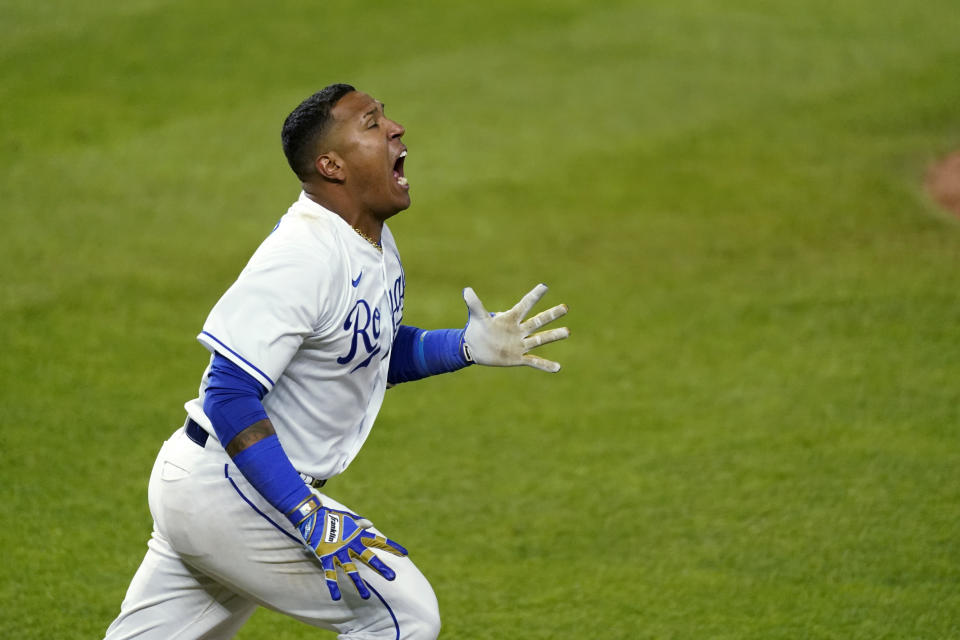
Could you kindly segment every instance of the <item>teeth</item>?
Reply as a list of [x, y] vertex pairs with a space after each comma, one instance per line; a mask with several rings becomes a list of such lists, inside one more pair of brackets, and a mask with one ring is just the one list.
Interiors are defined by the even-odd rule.
[[406, 157], [407, 153], [407, 152], [405, 149], [400, 155], [399, 157], [401, 158]]
[[406, 186], [408, 183], [408, 181], [406, 177], [401, 176], [397, 178], [397, 183], [402, 186]]

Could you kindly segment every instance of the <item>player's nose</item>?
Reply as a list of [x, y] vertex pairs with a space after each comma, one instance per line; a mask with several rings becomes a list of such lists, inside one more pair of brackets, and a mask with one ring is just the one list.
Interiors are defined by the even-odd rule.
[[389, 137], [392, 139], [402, 137], [405, 133], [405, 129], [402, 125], [395, 121], [388, 119], [389, 123], [388, 130]]

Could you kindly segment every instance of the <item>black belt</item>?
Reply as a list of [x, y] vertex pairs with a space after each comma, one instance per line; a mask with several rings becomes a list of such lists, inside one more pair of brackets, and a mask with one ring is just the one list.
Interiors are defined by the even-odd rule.
[[188, 418], [185, 429], [187, 437], [202, 448], [204, 447], [209, 437], [209, 433], [193, 420]]
[[[208, 439], [211, 435], [191, 418], [188, 418], [185, 429], [185, 432], [188, 438], [202, 448], [204, 448]], [[322, 487], [326, 484], [326, 480], [315, 478], [306, 474], [300, 473], [299, 475], [304, 481], [308, 485], [318, 489]]]

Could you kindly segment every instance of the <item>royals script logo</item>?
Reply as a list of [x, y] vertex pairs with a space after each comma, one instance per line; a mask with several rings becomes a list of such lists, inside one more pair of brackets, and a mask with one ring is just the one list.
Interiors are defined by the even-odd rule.
[[[388, 295], [391, 311], [391, 317], [395, 336], [402, 320], [403, 314], [405, 287], [405, 276], [401, 263], [400, 265], [400, 274], [396, 279], [392, 287], [388, 291]], [[399, 256], [396, 256], [399, 265]]]
[[379, 340], [381, 333], [381, 316], [379, 308], [375, 307], [371, 310], [370, 304], [364, 299], [358, 299], [349, 313], [343, 325], [344, 330], [352, 333], [350, 350], [346, 355], [338, 358], [337, 362], [342, 365], [352, 362], [362, 347], [362, 361], [351, 369], [350, 373], [367, 366], [371, 361], [381, 350]]
[[[350, 347], [347, 354], [337, 358], [338, 364], [345, 365], [353, 362], [357, 357], [361, 361], [350, 369], [350, 374], [369, 365], [375, 356], [383, 352], [382, 358], [386, 358], [390, 351], [390, 345], [386, 345], [386, 350], [381, 346], [380, 341], [383, 330], [381, 313], [379, 307], [371, 305], [367, 300], [361, 298], [356, 301], [347, 315], [342, 327], [344, 331], [350, 333]], [[401, 267], [400, 274], [386, 293], [390, 308], [390, 317], [389, 321], [392, 325], [391, 337], [395, 335], [402, 319], [405, 287], [405, 278]]]

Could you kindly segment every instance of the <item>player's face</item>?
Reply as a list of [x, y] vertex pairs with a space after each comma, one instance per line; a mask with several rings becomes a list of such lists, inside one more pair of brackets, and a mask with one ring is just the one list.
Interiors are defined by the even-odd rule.
[[355, 91], [347, 94], [337, 102], [331, 112], [337, 124], [334, 144], [343, 161], [346, 179], [344, 184], [359, 204], [382, 220], [410, 206], [409, 185], [404, 174], [404, 161], [406, 154], [406, 147], [400, 139], [406, 131], [401, 125], [385, 116], [383, 104], [364, 93]]

